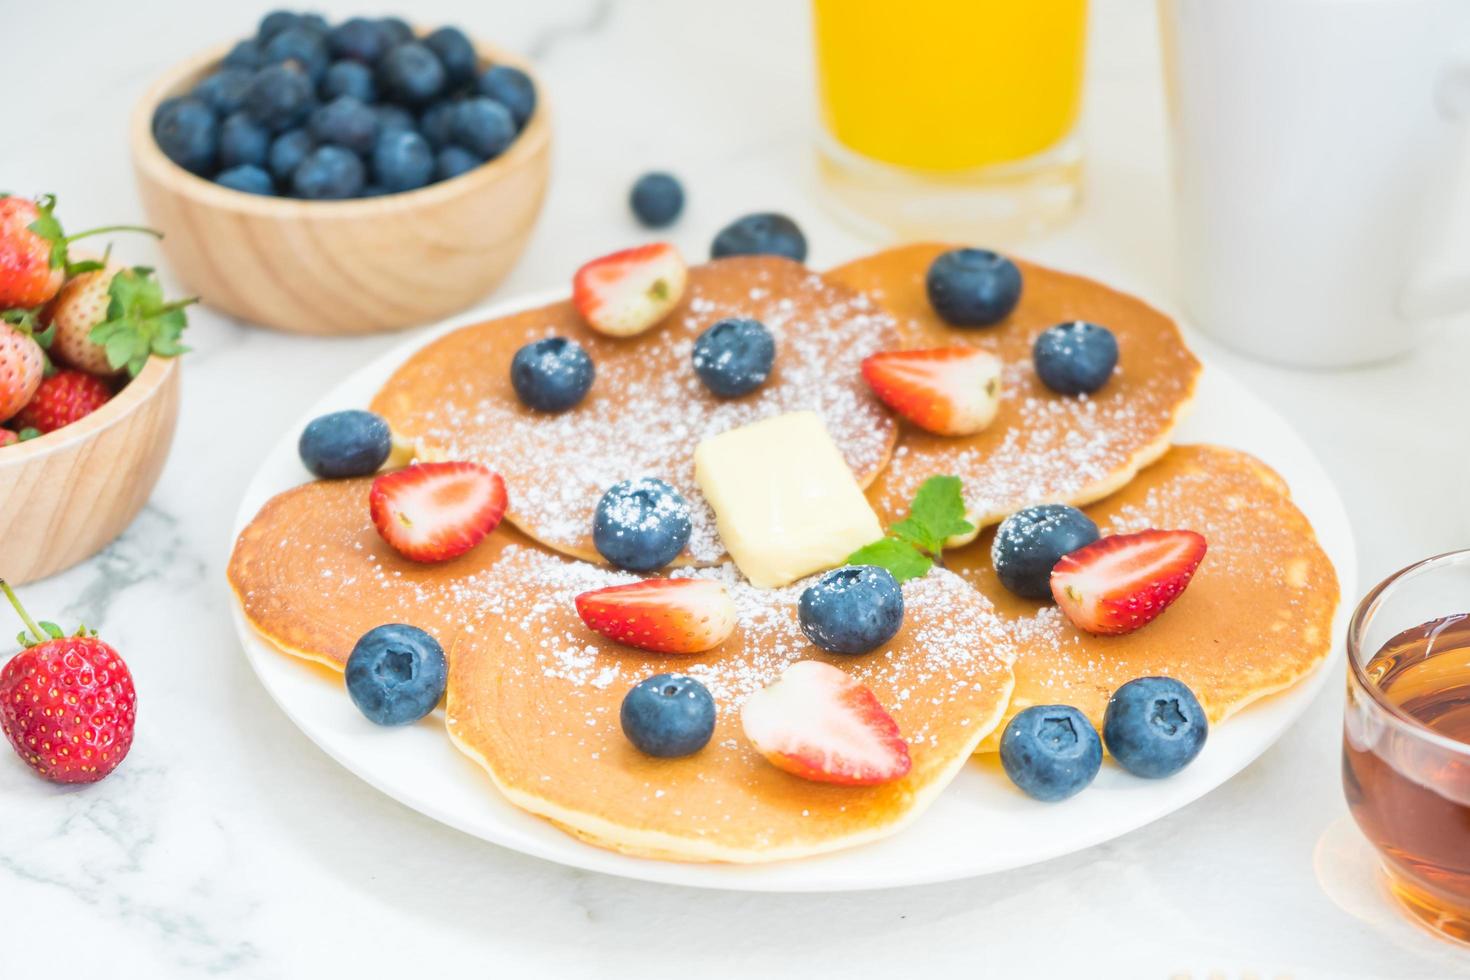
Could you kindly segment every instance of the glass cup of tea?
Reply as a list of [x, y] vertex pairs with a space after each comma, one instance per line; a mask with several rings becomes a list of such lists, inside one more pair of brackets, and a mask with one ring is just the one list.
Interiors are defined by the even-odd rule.
[[1343, 749], [1343, 788], [1353, 817], [1379, 855], [1387, 886], [1398, 903], [1416, 920], [1441, 935], [1470, 944], [1470, 550], [1429, 558], [1398, 572], [1373, 589], [1357, 608], [1348, 629], [1348, 676]]
[[812, 0], [820, 129], [817, 160], [823, 187], [840, 215], [875, 237], [944, 238], [995, 243], [1029, 237], [1066, 220], [1078, 206], [1082, 155], [1076, 131], [1081, 102], [1086, 32], [1087, 0]]

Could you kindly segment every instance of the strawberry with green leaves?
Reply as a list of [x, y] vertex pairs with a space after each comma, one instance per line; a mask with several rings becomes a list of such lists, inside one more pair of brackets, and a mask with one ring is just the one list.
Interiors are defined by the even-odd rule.
[[50, 351], [59, 361], [91, 374], [106, 376], [126, 371], [135, 377], [151, 355], [176, 356], [188, 349], [180, 344], [180, 336], [187, 323], [184, 310], [195, 298], [167, 302], [153, 270], [144, 266], [127, 267], [109, 262], [98, 268], [78, 274], [67, 281], [51, 304], [43, 311], [42, 320], [54, 334]]
[[0, 668], [0, 729], [23, 761], [41, 777], [56, 784], [94, 783], [111, 773], [129, 752], [135, 732], [137, 700], [132, 674], [118, 652], [85, 627], [68, 636], [54, 623], [34, 621], [2, 578], [0, 589], [26, 625], [18, 637], [23, 649]]
[[61, 288], [67, 276], [91, 267], [95, 263], [69, 264], [68, 244], [83, 237], [115, 231], [138, 231], [158, 236], [158, 231], [134, 226], [106, 226], [67, 236], [54, 214], [55, 198], [47, 194], [34, 201], [8, 195], [0, 195], [0, 310], [34, 309], [51, 300]]
[[912, 502], [908, 517], [891, 525], [887, 536], [856, 551], [846, 560], [848, 565], [875, 565], [885, 568], [900, 582], [924, 576], [941, 557], [943, 548], [955, 539], [966, 540], [976, 529], [966, 518], [960, 478], [953, 476], [936, 476], [928, 479], [921, 485]]

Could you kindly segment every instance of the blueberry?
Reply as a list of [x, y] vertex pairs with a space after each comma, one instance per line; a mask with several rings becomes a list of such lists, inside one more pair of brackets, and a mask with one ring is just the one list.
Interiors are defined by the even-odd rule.
[[665, 673], [650, 677], [630, 689], [621, 704], [620, 719], [624, 735], [643, 753], [660, 758], [673, 758], [691, 755], [704, 747], [712, 737], [716, 720], [716, 707], [712, 696], [706, 687], [698, 681], [682, 674]]
[[962, 248], [944, 252], [931, 263], [926, 276], [926, 289], [929, 300], [936, 313], [949, 324], [956, 326], [987, 326], [999, 322], [1013, 310], [1020, 298], [1022, 283], [1020, 271], [1012, 261], [998, 254], [984, 249]]
[[383, 465], [391, 451], [391, 433], [387, 422], [379, 415], [363, 410], [344, 410], [317, 417], [304, 428], [298, 442], [298, 450], [304, 466], [316, 476], [323, 478], [363, 476], [374, 473]]
[[214, 112], [203, 101], [193, 98], [184, 98], [162, 108], [153, 121], [153, 129], [156, 140], [163, 153], [176, 164], [196, 174], [206, 174], [214, 169], [218, 150], [218, 126]]
[[431, 712], [443, 696], [447, 683], [447, 661], [441, 645], [424, 630], [404, 624], [386, 624], [370, 630], [357, 641], [346, 663], [345, 682], [349, 695], [362, 714], [377, 725], [398, 726], [413, 723]]
[[681, 212], [684, 204], [684, 193], [680, 182], [670, 174], [662, 172], [652, 172], [643, 175], [634, 184], [630, 194], [630, 205], [637, 220], [647, 228], [661, 228], [669, 225], [675, 221]]
[[714, 238], [711, 249], [711, 258], [741, 255], [769, 254], [783, 256], [802, 263], [808, 251], [806, 241], [798, 226], [788, 217], [774, 213], [756, 213], [743, 216], [725, 227]]
[[264, 43], [276, 35], [289, 28], [300, 26], [301, 18], [297, 13], [281, 10], [277, 10], [266, 14], [262, 19], [258, 28], [257, 37], [260, 43]]
[[463, 174], [481, 165], [482, 162], [478, 156], [458, 146], [448, 146], [437, 152], [435, 168], [435, 180], [446, 180]]
[[411, 41], [392, 48], [380, 61], [378, 69], [380, 86], [387, 97], [401, 104], [412, 106], [425, 105], [439, 96], [446, 86], [446, 74], [443, 66], [431, 50], [422, 44]]
[[246, 93], [245, 111], [258, 122], [277, 132], [292, 128], [304, 122], [314, 105], [314, 89], [311, 81], [299, 66], [289, 63], [270, 65], [256, 73]]
[[1186, 767], [1200, 753], [1208, 734], [1208, 719], [1197, 698], [1184, 683], [1169, 677], [1151, 676], [1138, 678], [1123, 685], [1109, 699], [1104, 718], [1103, 735], [1109, 751], [1121, 766], [1134, 775], [1146, 778], [1164, 778]]
[[593, 383], [595, 372], [591, 358], [579, 344], [567, 338], [550, 337], [522, 346], [514, 356], [510, 371], [512, 385], [520, 400], [531, 409], [547, 412], [560, 412], [575, 406], [584, 398]]
[[663, 567], [675, 558], [687, 544], [691, 531], [688, 503], [666, 482], [649, 476], [618, 482], [607, 490], [598, 502], [593, 521], [593, 541], [598, 552], [613, 565], [631, 571], [644, 572]]
[[460, 102], [454, 109], [451, 125], [451, 141], [473, 152], [484, 160], [492, 159], [502, 154], [515, 138], [515, 124], [508, 110], [497, 101], [483, 96], [477, 96]]
[[1026, 508], [1011, 515], [1000, 524], [992, 544], [991, 557], [998, 578], [1005, 587], [1017, 595], [1033, 598], [1051, 597], [1050, 577], [1053, 567], [1064, 556], [1097, 540], [1100, 533], [1095, 523], [1077, 508], [1059, 504], [1044, 504]]
[[338, 146], [328, 145], [315, 148], [297, 168], [292, 177], [292, 188], [297, 196], [311, 200], [343, 199], [357, 196], [364, 186], [366, 173], [361, 159], [350, 150]]
[[1042, 382], [1052, 390], [1065, 395], [1076, 395], [1095, 392], [1104, 386], [1112, 374], [1118, 362], [1119, 348], [1114, 334], [1106, 328], [1084, 321], [1074, 321], [1054, 326], [1041, 333], [1034, 342], [1032, 356], [1035, 369]]
[[798, 605], [799, 620], [802, 631], [813, 644], [829, 652], [854, 655], [868, 653], [892, 639], [902, 625], [904, 614], [904, 601], [899, 583], [890, 572], [879, 566], [855, 565], [842, 567], [828, 572], [801, 593]]
[[246, 39], [236, 43], [222, 61], [222, 65], [228, 67], [235, 67], [255, 70], [263, 65], [263, 56], [260, 46], [255, 39]]
[[174, 96], [162, 100], [154, 109], [151, 121], [151, 130], [156, 140], [161, 122], [175, 107], [187, 100], [189, 96]]
[[462, 31], [454, 27], [443, 27], [427, 35], [422, 42], [439, 58], [451, 85], [460, 85], [474, 80], [478, 69], [478, 57], [472, 43]]
[[433, 152], [425, 139], [415, 131], [396, 130], [381, 136], [373, 150], [371, 162], [373, 174], [377, 183], [390, 193], [411, 190], [428, 184], [433, 178], [435, 162]]
[[399, 106], [388, 104], [381, 104], [373, 107], [374, 111], [378, 117], [380, 136], [396, 130], [411, 131], [418, 131], [417, 121], [412, 113]]
[[378, 135], [378, 116], [373, 110], [354, 97], [344, 95], [315, 110], [310, 117], [308, 128], [312, 135], [318, 142], [336, 144], [361, 155], [371, 152], [376, 144]]
[[361, 17], [353, 17], [331, 29], [327, 37], [328, 48], [337, 58], [352, 59], [363, 64], [373, 64], [383, 56], [393, 42], [392, 36], [381, 22]]
[[326, 72], [330, 58], [324, 38], [320, 33], [306, 26], [298, 26], [288, 28], [272, 37], [263, 47], [263, 57], [267, 64], [294, 62], [304, 70], [314, 84], [319, 82]]
[[377, 99], [377, 92], [372, 70], [366, 65], [357, 61], [344, 59], [332, 63], [325, 73], [319, 86], [319, 95], [326, 100], [331, 100], [343, 95], [353, 97], [366, 104], [374, 103]]
[[717, 322], [698, 337], [693, 346], [692, 360], [695, 371], [711, 392], [720, 397], [737, 397], [758, 389], [769, 376], [775, 356], [775, 342], [768, 330], [757, 320], [746, 318], [727, 318]]
[[390, 48], [409, 41], [413, 40], [414, 36], [412, 29], [403, 19], [396, 17], [384, 17], [378, 19], [377, 23], [387, 39], [387, 43]]
[[430, 105], [419, 117], [419, 130], [434, 149], [441, 149], [450, 144], [452, 137], [452, 131], [456, 110], [459, 104], [457, 101], [445, 100]]
[[370, 183], [365, 185], [358, 197], [365, 198], [381, 197], [392, 193], [385, 187], [378, 184]]
[[299, 25], [304, 28], [320, 35], [324, 38], [329, 33], [330, 27], [324, 16], [316, 13], [301, 14]]
[[306, 128], [287, 130], [276, 137], [269, 148], [267, 160], [270, 173], [276, 181], [286, 185], [291, 179], [293, 174], [315, 146], [315, 142]]
[[271, 138], [270, 132], [243, 112], [238, 112], [225, 119], [219, 130], [218, 166], [222, 169], [229, 169], [245, 165], [261, 169], [266, 165]]
[[220, 116], [227, 116], [238, 111], [244, 106], [246, 94], [254, 75], [253, 69], [225, 67], [204, 78], [194, 88], [192, 94], [206, 103]]
[[1102, 746], [1095, 728], [1087, 718], [1074, 707], [1062, 705], [1030, 706], [1019, 713], [1007, 724], [1000, 741], [999, 752], [1002, 765], [1010, 779], [1024, 792], [1037, 800], [1053, 802], [1071, 797], [1091, 783], [1101, 767]]
[[214, 179], [217, 184], [237, 191], [268, 196], [276, 192], [271, 176], [258, 165], [243, 164], [223, 171]]
[[533, 114], [537, 103], [537, 97], [534, 83], [525, 72], [511, 66], [493, 66], [481, 74], [476, 86], [479, 93], [493, 99], [507, 107], [519, 131]]

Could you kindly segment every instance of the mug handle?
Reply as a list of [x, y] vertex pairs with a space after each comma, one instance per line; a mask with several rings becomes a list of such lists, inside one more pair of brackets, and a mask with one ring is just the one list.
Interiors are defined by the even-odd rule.
[[[1441, 249], [1456, 256], [1437, 255], [1412, 275], [1400, 293], [1398, 307], [1400, 315], [1410, 320], [1420, 320], [1451, 315], [1470, 308], [1470, 273], [1464, 269], [1464, 256], [1470, 249]], [[1455, 63], [1443, 73], [1436, 87], [1435, 103], [1440, 115], [1447, 120], [1462, 125], [1470, 123], [1470, 61]], [[1470, 217], [1470, 190], [1463, 181], [1450, 199], [1454, 209]], [[1450, 227], [1464, 227], [1470, 224], [1466, 221], [1451, 221]]]

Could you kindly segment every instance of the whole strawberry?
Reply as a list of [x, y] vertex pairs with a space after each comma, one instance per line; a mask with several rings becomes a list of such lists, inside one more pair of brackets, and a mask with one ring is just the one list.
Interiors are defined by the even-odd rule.
[[56, 297], [42, 313], [42, 320], [52, 332], [50, 351], [59, 361], [94, 375], [114, 375], [125, 369], [135, 377], [151, 355], [174, 356], [185, 351], [178, 339], [187, 322], [183, 309], [195, 299], [167, 302], [151, 268], [108, 263], [101, 268], [83, 272], [67, 280]]
[[2, 448], [20, 442], [20, 437], [18, 433], [10, 429], [4, 428], [0, 428], [0, 448]]
[[43, 378], [46, 361], [41, 347], [28, 331], [20, 326], [0, 321], [0, 423], [10, 419], [32, 400]]
[[0, 194], [0, 310], [36, 308], [52, 299], [60, 289], [67, 274], [82, 270], [68, 265], [68, 243], [87, 236], [114, 231], [139, 231], [158, 236], [155, 230], [133, 226], [107, 226], [67, 236], [54, 214], [55, 198], [46, 194], [35, 201]]
[[0, 728], [22, 759], [43, 778], [56, 783], [92, 783], [110, 774], [130, 751], [136, 720], [136, 695], [132, 675], [117, 651], [84, 628], [71, 636], [65, 636], [56, 624], [32, 621], [7, 583], [0, 579], [0, 588], [28, 627], [19, 636], [25, 648], [0, 669]]
[[83, 372], [68, 369], [59, 371], [40, 382], [32, 399], [14, 416], [13, 422], [16, 426], [33, 428], [42, 433], [48, 433], [84, 418], [107, 402], [114, 394], [105, 380]]

